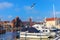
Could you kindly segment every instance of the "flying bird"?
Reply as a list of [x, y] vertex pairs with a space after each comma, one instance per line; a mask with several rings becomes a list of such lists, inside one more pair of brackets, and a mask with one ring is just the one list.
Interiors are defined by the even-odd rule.
[[33, 3], [31, 6], [32, 9], [36, 4], [37, 3]]

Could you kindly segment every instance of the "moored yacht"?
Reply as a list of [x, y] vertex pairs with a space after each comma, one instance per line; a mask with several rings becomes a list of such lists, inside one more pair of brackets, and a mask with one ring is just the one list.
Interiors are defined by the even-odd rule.
[[29, 27], [25, 29], [27, 31], [20, 31], [20, 37], [24, 37], [33, 38], [48, 38], [50, 35], [50, 30], [43, 26], [38, 24], [36, 24], [31, 27]]

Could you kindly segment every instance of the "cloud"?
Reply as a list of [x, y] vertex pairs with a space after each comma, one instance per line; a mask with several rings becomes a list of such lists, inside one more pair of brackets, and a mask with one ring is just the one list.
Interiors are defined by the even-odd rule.
[[56, 14], [60, 14], [60, 12], [56, 12]]
[[32, 19], [33, 19], [33, 16], [28, 17]]
[[38, 17], [35, 19], [39, 19], [38, 20], [42, 18]]
[[3, 18], [2, 14], [1, 16], [0, 14], [0, 18]]
[[0, 9], [9, 8], [13, 6], [13, 4], [8, 2], [0, 2]]
[[38, 15], [39, 11], [37, 10], [32, 10], [31, 12], [35, 14], [37, 13]]
[[12, 18], [12, 15], [9, 15], [8, 18]]
[[25, 9], [26, 13], [41, 13], [39, 11], [35, 9], [30, 7], [31, 6], [24, 6], [24, 11]]
[[20, 12], [20, 8], [15, 8], [16, 13], [17, 12]]
[[24, 6], [24, 9], [27, 10], [31, 10], [33, 9], [29, 6]]

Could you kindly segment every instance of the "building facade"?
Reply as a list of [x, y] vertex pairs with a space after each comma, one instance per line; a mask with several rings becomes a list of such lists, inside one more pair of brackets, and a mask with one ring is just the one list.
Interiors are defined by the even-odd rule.
[[47, 18], [45, 19], [46, 27], [53, 27], [60, 28], [60, 18]]

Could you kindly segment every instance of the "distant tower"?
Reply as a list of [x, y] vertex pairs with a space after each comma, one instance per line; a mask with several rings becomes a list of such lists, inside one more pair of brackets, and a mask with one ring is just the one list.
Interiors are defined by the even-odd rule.
[[29, 18], [29, 24], [32, 28], [32, 20], [33, 19]]
[[19, 19], [18, 15], [16, 18], [12, 20], [13, 27], [22, 27], [22, 23], [21, 19]]

